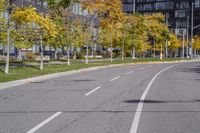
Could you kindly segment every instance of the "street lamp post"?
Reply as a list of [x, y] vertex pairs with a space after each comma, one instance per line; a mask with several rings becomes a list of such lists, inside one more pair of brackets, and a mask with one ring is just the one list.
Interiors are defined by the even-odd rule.
[[89, 62], [89, 56], [88, 58], [89, 54], [89, 45], [88, 47], [89, 44], [87, 43], [91, 43], [91, 38], [92, 40], [91, 36], [92, 38], [93, 34], [94, 21], [96, 13], [95, 10], [94, 12], [91, 16], [91, 20], [89, 32], [89, 37], [87, 42], [86, 53], [86, 64], [90, 63]]
[[189, 57], [188, 53], [189, 55], [189, 14], [187, 17], [187, 34], [186, 32], [187, 36], [186, 34], [187, 39], [186, 37], [187, 41], [186, 44], [187, 42], [186, 49], [186, 55], [188, 59]]
[[191, 57], [193, 57], [193, 32], [194, 28], [193, 30], [194, 26], [194, 19], [193, 21], [194, 17], [194, 4], [196, 3], [192, 3], [192, 10], [191, 23], [191, 41], [190, 39], [191, 43]]
[[186, 57], [184, 56], [185, 54], [185, 47], [184, 49], [185, 43], [185, 30], [183, 30], [182, 37], [183, 41], [182, 39], [183, 43], [182, 41], [182, 58]]
[[133, 0], [133, 15], [136, 11], [136, 0]]

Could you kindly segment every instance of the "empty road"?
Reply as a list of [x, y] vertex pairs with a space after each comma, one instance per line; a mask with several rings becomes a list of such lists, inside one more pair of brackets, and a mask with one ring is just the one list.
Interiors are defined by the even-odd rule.
[[188, 63], [166, 64], [152, 64], [128, 65], [85, 72], [80, 73], [47, 80], [39, 82], [35, 82], [17, 87], [0, 90], [0, 133], [200, 133], [200, 62], [186, 62]]

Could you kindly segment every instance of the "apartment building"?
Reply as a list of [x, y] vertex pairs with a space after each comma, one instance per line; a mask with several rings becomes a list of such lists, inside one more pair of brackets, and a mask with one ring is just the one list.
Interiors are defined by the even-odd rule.
[[[200, 0], [125, 0], [121, 1], [123, 2], [124, 11], [127, 13], [132, 13], [136, 11], [137, 12], [144, 14], [152, 13], [157, 12], [162, 12], [166, 17], [166, 23], [172, 31], [178, 35], [182, 34], [184, 30], [191, 31], [192, 13], [193, 11], [194, 19], [193, 17], [194, 23], [194, 27], [200, 24]], [[200, 34], [200, 28], [196, 28], [194, 31], [194, 34]]]

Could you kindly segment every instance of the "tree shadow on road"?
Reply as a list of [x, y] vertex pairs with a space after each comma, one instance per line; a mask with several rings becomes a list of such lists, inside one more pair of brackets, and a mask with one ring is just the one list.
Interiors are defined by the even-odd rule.
[[176, 100], [172, 101], [168, 100], [164, 101], [163, 99], [163, 101], [159, 100], [143, 100], [135, 99], [131, 100], [127, 100], [122, 102], [129, 103], [145, 103], [149, 104], [162, 103], [193, 103], [197, 102], [195, 103], [200, 102], [200, 100], [195, 99], [193, 100], [188, 101], [184, 100]]
[[200, 66], [199, 65], [197, 66], [192, 67], [188, 68], [184, 68], [183, 70], [180, 71], [185, 72], [191, 72], [200, 74]]

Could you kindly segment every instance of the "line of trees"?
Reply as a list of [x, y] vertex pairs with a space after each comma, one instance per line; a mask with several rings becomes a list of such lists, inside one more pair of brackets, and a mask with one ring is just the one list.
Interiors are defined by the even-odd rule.
[[[21, 50], [29, 48], [36, 44], [40, 45], [40, 70], [43, 70], [44, 46], [51, 46], [55, 48], [55, 60], [57, 57], [57, 49], [60, 48], [67, 52], [67, 64], [70, 65], [70, 48], [74, 46], [74, 58], [76, 58], [76, 48], [86, 46], [86, 54], [85, 62], [88, 63], [88, 48], [90, 44], [92, 44], [93, 35], [94, 19], [99, 19], [99, 44], [103, 47], [108, 48], [110, 53], [110, 61], [113, 62], [113, 49], [117, 48], [121, 49], [121, 59], [123, 60], [126, 55], [130, 53], [132, 59], [136, 59], [136, 55], [145, 57], [147, 52], [151, 53], [154, 58], [159, 51], [161, 60], [163, 58], [163, 54], [167, 57], [169, 52], [170, 57], [177, 52], [177, 49], [182, 47], [182, 40], [178, 39], [176, 35], [170, 32], [168, 28], [165, 24], [165, 15], [158, 13], [143, 15], [137, 13], [128, 15], [123, 12], [121, 0], [108, 0], [104, 1], [100, 0], [90, 1], [67, 0], [41, 0], [42, 12], [37, 12], [36, 8], [31, 6], [27, 7], [15, 7], [5, 0], [0, 0], [0, 12], [7, 12], [7, 17], [0, 19], [0, 40], [2, 44], [7, 45], [8, 50], [11, 43], [18, 49], [18, 60], [21, 60]], [[70, 12], [69, 7], [79, 1], [83, 9], [88, 11], [90, 17], [89, 21], [75, 16]], [[194, 48], [199, 51], [200, 48], [200, 38], [196, 35], [194, 43]], [[5, 73], [8, 73], [9, 67], [9, 51], [7, 51], [7, 61], [5, 71]], [[48, 2], [48, 13], [45, 12], [43, 5], [44, 1]]]

